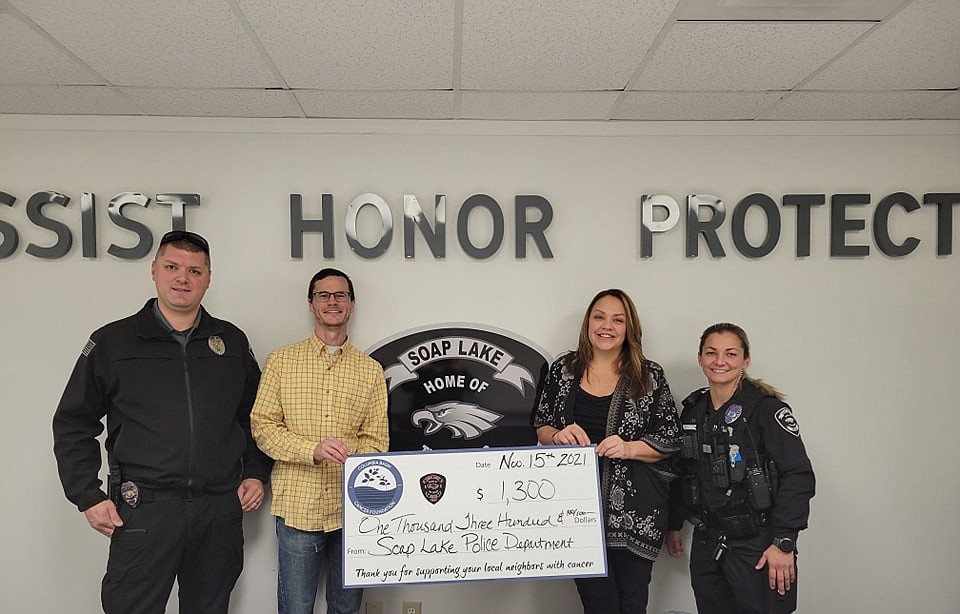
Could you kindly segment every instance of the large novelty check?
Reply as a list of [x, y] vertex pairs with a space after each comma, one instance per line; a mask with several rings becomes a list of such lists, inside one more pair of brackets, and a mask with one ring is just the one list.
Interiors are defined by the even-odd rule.
[[355, 455], [349, 456], [344, 468], [344, 584], [349, 587], [477, 580], [606, 575], [605, 543], [600, 503], [597, 462], [594, 447], [525, 447]]

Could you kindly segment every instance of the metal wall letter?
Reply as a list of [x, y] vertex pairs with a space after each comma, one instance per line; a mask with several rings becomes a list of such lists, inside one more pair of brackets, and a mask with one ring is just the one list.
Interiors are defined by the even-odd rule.
[[[680, 210], [678, 202], [668, 195], [658, 194], [648, 195], [641, 195], [640, 204], [640, 232], [639, 245], [641, 258], [650, 258], [653, 254], [653, 233], [660, 233], [668, 231], [675, 227], [680, 218]], [[660, 221], [655, 221], [655, 211], [658, 209], [666, 211], [666, 217]]]
[[414, 195], [405, 194], [403, 198], [404, 256], [407, 260], [415, 258], [415, 246], [414, 227], [419, 228], [431, 252], [435, 258], [445, 258], [445, 221], [446, 199], [445, 195], [435, 195], [435, 229], [431, 228], [418, 201]]
[[952, 255], [952, 246], [953, 206], [960, 204], [960, 193], [926, 193], [923, 201], [925, 205], [932, 204], [937, 205], [937, 226], [938, 230], [937, 239], [937, 255]]
[[[515, 200], [515, 214], [516, 234], [515, 238], [516, 258], [521, 259], [526, 258], [526, 236], [530, 234], [542, 258], [548, 259], [553, 258], [553, 254], [545, 236], [545, 231], [552, 222], [553, 216], [552, 204], [545, 198], [538, 195], [516, 195]], [[540, 212], [539, 219], [532, 221], [527, 220], [527, 211], [530, 207]]]
[[899, 205], [909, 213], [920, 209], [920, 205], [915, 198], [908, 194], [901, 192], [885, 196], [878, 204], [874, 212], [873, 225], [873, 232], [875, 241], [881, 252], [889, 256], [900, 257], [907, 255], [915, 250], [921, 241], [911, 236], [905, 239], [903, 243], [898, 245], [891, 238], [889, 232], [889, 216], [893, 205]]
[[846, 245], [846, 233], [855, 230], [863, 230], [865, 226], [865, 219], [847, 219], [845, 209], [849, 206], [862, 206], [870, 203], [870, 194], [834, 194], [831, 199], [830, 256], [869, 256], [869, 246], [863, 245]]
[[[345, 231], [348, 243], [353, 251], [363, 258], [372, 259], [383, 255], [388, 248], [392, 239], [393, 220], [389, 207], [383, 198], [373, 193], [363, 193], [354, 198], [348, 207], [345, 223]], [[374, 246], [366, 247], [359, 240], [357, 224], [357, 219], [360, 211], [363, 207], [369, 205], [374, 207], [379, 211], [381, 220], [380, 237]]]
[[793, 206], [797, 207], [796, 218], [796, 257], [806, 257], [810, 255], [811, 241], [811, 207], [825, 205], [825, 194], [789, 194], [783, 196], [783, 206]]
[[[780, 237], [781, 227], [781, 220], [779, 210], [772, 198], [763, 193], [755, 193], [743, 198], [734, 209], [732, 217], [732, 234], [735, 247], [742, 254], [750, 258], [758, 258], [768, 255], [777, 245]], [[766, 236], [759, 246], [754, 246], [747, 240], [745, 227], [747, 214], [752, 206], [758, 206], [764, 213], [766, 221]]]
[[135, 205], [145, 208], [150, 204], [150, 198], [140, 193], [124, 192], [118, 194], [112, 198], [108, 206], [108, 215], [115, 225], [133, 232], [137, 234], [139, 238], [138, 243], [132, 247], [126, 248], [112, 243], [106, 252], [119, 258], [132, 260], [142, 258], [151, 252], [153, 245], [153, 237], [149, 228], [141, 223], [124, 216], [123, 209], [129, 205]]
[[[724, 257], [725, 253], [720, 242], [716, 231], [725, 219], [725, 208], [721, 199], [711, 195], [687, 195], [687, 217], [685, 243], [686, 242], [686, 257], [697, 257], [699, 253], [697, 235], [702, 234], [713, 257]], [[711, 211], [710, 217], [705, 220], [699, 220], [699, 208], [705, 208]]]
[[307, 232], [313, 233], [318, 232], [323, 235], [323, 258], [329, 259], [334, 257], [333, 208], [333, 194], [323, 193], [321, 199], [321, 219], [304, 220], [301, 194], [290, 194], [290, 222], [291, 244], [291, 258], [303, 259], [303, 234]]
[[157, 205], [167, 206], [171, 207], [172, 224], [171, 230], [186, 230], [185, 206], [199, 206], [200, 202], [200, 194], [176, 193], [165, 193], [163, 194], [156, 194], [155, 201]]
[[[15, 252], [19, 244], [19, 236], [15, 227], [6, 221], [0, 220], [0, 234], [4, 238], [0, 244], [0, 259], [7, 258]], [[0, 204], [12, 207], [16, 201], [15, 197], [5, 192], [0, 191]]]
[[31, 222], [40, 227], [53, 231], [57, 236], [57, 242], [52, 246], [42, 247], [31, 242], [26, 249], [26, 253], [40, 258], [49, 259], [59, 258], [67, 254], [72, 246], [72, 234], [69, 228], [61, 222], [44, 216], [42, 212], [43, 207], [49, 204], [54, 204], [64, 207], [68, 205], [70, 198], [57, 192], [47, 191], [34, 193], [27, 202], [27, 215]]
[[80, 198], [81, 220], [81, 238], [82, 256], [86, 258], [95, 258], [97, 255], [97, 233], [95, 209], [95, 194], [83, 191]]
[[[458, 240], [465, 253], [475, 259], [486, 259], [495, 254], [501, 246], [504, 233], [504, 220], [502, 211], [496, 200], [485, 194], [475, 194], [466, 200], [459, 211], [457, 224]], [[490, 213], [492, 224], [492, 231], [489, 243], [483, 247], [476, 247], [471, 241], [469, 234], [469, 219], [472, 211], [478, 207], [483, 208]]]

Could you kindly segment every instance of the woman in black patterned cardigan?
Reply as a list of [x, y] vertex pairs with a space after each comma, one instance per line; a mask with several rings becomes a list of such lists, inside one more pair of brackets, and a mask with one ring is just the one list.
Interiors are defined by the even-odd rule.
[[604, 578], [580, 578], [575, 581], [586, 614], [645, 614], [652, 568], [666, 533], [668, 483], [674, 476], [666, 460], [680, 448], [680, 428], [676, 407], [661, 366], [643, 356], [641, 343], [642, 333], [635, 305], [626, 293], [616, 288], [597, 293], [583, 317], [577, 350], [559, 357], [548, 371], [534, 415], [538, 438], [542, 445], [594, 445], [599, 458], [609, 574]]

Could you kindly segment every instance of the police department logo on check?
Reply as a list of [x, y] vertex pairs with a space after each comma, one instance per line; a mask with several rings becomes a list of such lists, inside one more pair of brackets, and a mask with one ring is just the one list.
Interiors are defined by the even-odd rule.
[[429, 503], [434, 504], [438, 503], [445, 493], [446, 485], [446, 477], [438, 473], [433, 472], [423, 475], [420, 480], [421, 491], [424, 497]]
[[368, 353], [382, 365], [388, 383], [391, 451], [536, 445], [536, 434], [530, 423], [530, 415], [536, 402], [537, 386], [549, 363], [548, 355], [515, 333], [465, 324], [448, 324], [413, 330], [382, 342]]
[[398, 470], [388, 461], [381, 459], [371, 459], [360, 464], [353, 470], [347, 483], [348, 497], [355, 508], [364, 513], [373, 516], [382, 514], [395, 507], [400, 500], [403, 490], [403, 480]]

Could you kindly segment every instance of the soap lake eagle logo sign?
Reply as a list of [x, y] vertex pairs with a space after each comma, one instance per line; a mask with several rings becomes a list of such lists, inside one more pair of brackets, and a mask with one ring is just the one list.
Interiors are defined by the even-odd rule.
[[427, 327], [406, 332], [380, 343], [368, 353], [383, 366], [389, 393], [390, 451], [517, 446], [536, 445], [536, 434], [530, 423], [531, 413], [537, 400], [538, 386], [550, 362], [543, 351], [512, 333], [475, 325], [459, 324]]

